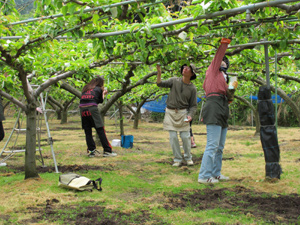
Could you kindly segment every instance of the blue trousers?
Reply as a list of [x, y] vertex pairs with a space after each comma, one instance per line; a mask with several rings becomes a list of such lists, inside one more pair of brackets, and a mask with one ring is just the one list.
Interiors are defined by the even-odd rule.
[[211, 177], [215, 177], [221, 175], [222, 161], [222, 159], [223, 151], [226, 139], [227, 129], [217, 125], [206, 125], [207, 135], [207, 142], [201, 165], [199, 174], [198, 179], [207, 179]]

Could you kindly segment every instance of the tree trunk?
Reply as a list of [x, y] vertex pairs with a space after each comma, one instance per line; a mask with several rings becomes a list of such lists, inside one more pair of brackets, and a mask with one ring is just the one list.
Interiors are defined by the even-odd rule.
[[136, 129], [138, 129], [139, 120], [141, 117], [141, 113], [140, 108], [137, 108], [137, 110], [134, 116], [135, 116], [134, 120], [134, 124], [133, 128]]
[[68, 113], [68, 109], [65, 109], [65, 107], [62, 111], [61, 125], [62, 124], [66, 124], [67, 123]]
[[59, 109], [56, 110], [57, 120], [61, 120], [62, 118], [62, 111]]
[[63, 109], [62, 105], [51, 96], [48, 96], [48, 104], [55, 110], [56, 114], [57, 120], [61, 120], [62, 116], [61, 113], [62, 113], [62, 109]]
[[121, 100], [118, 105], [119, 107], [120, 124], [120, 135], [124, 135], [124, 127], [123, 112], [123, 105]]
[[67, 101], [64, 102], [62, 109], [62, 113], [61, 124], [65, 124], [67, 123], [68, 115], [68, 110], [70, 106], [76, 98], [76, 96], [74, 96], [71, 100]]
[[28, 105], [28, 109], [26, 113], [27, 118], [26, 131], [26, 141], [25, 160], [25, 179], [31, 178], [35, 178], [39, 177], [36, 167], [36, 102], [29, 104]]

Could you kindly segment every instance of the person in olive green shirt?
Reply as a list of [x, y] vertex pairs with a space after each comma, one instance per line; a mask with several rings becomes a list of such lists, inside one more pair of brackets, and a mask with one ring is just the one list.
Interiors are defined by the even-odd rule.
[[5, 120], [4, 113], [4, 111], [2, 103], [2, 99], [0, 96], [0, 140], [1, 142], [4, 138], [5, 134], [3, 127], [2, 121]]
[[195, 68], [194, 64], [190, 64], [190, 66], [184, 65], [181, 67], [181, 71], [182, 77], [173, 77], [167, 80], [163, 81], [161, 79], [161, 67], [157, 65], [157, 87], [171, 88], [165, 105], [167, 105], [163, 124], [164, 130], [169, 130], [170, 144], [172, 148], [174, 157], [174, 162], [173, 166], [181, 166], [183, 159], [180, 148], [178, 136], [177, 132], [179, 132], [181, 139], [183, 143], [184, 155], [184, 159], [189, 167], [193, 165], [191, 150], [190, 123], [195, 113], [197, 108], [197, 91], [195, 85], [190, 81], [196, 79]]

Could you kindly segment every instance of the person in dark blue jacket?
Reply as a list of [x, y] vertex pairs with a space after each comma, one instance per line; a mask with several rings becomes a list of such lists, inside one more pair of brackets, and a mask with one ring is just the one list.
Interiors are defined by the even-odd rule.
[[93, 79], [83, 88], [79, 106], [81, 115], [82, 127], [85, 131], [86, 141], [88, 149], [89, 157], [95, 157], [96, 147], [92, 134], [92, 127], [94, 127], [100, 139], [103, 149], [103, 157], [110, 157], [117, 156], [117, 153], [112, 152], [112, 148], [108, 140], [105, 132], [103, 120], [102, 119], [97, 106], [99, 103], [103, 103], [104, 96], [107, 94], [107, 90], [104, 87], [104, 79], [99, 76]]

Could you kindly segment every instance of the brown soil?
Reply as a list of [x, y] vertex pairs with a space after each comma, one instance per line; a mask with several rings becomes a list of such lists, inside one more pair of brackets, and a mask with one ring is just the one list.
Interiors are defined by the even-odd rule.
[[[76, 165], [69, 165], [57, 166], [60, 173], [76, 172], [85, 173], [89, 171], [95, 171], [93, 170], [104, 171], [111, 171], [114, 169], [110, 166], [100, 166], [82, 165], [78, 165], [74, 164]], [[25, 171], [23, 166], [19, 167], [9, 165], [5, 167], [0, 171], [4, 172], [15, 171], [12, 173], [17, 173]], [[37, 169], [38, 173], [54, 172], [56, 168], [52, 167], [47, 167], [37, 166]]]
[[118, 211], [110, 209], [106, 209], [105, 207], [101, 206], [102, 202], [90, 201], [87, 207], [76, 205], [58, 205], [59, 201], [56, 199], [50, 199], [52, 200], [47, 200], [45, 205], [37, 208], [31, 207], [26, 210], [36, 213], [38, 216], [34, 217], [34, 218], [22, 221], [22, 223], [27, 224], [36, 223], [41, 220], [47, 220], [50, 222], [54, 222], [58, 220], [63, 220], [65, 224], [86, 225], [94, 224], [97, 225], [116, 225], [123, 224], [121, 225], [134, 224], [146, 224], [148, 220], [154, 225], [162, 225], [167, 224], [160, 219], [155, 217], [145, 210], [142, 210], [138, 212], [129, 213], [125, 213]]
[[[253, 191], [242, 186], [237, 186], [233, 188], [228, 188], [214, 189], [214, 185], [210, 185], [206, 188], [201, 190], [190, 190], [186, 192], [173, 194], [167, 193], [164, 194], [165, 199], [163, 204], [160, 206], [166, 210], [187, 210], [199, 211], [217, 208], [235, 215], [243, 214], [247, 216], [255, 218], [256, 221], [263, 221], [267, 223], [294, 224], [299, 223], [300, 217], [300, 196], [296, 194], [287, 195], [273, 194]], [[66, 224], [97, 224], [101, 225], [130, 224], [144, 224], [151, 221], [151, 224], [166, 224], [163, 219], [151, 214], [151, 211], [142, 210], [126, 213], [119, 211], [105, 208], [102, 202], [92, 201], [88, 203], [86, 207], [79, 205], [61, 205], [57, 199], [48, 199], [45, 204], [27, 208], [28, 213], [36, 213], [33, 218], [22, 221], [21, 224], [26, 224], [37, 223], [41, 220], [46, 220], [50, 222], [62, 221]], [[114, 168], [108, 166], [104, 167], [100, 166], [78, 165], [68, 165], [64, 166], [58, 166], [59, 171], [63, 173], [70, 172], [78, 172], [82, 173], [93, 170], [110, 171]], [[19, 167], [7, 166], [7, 175], [24, 171], [24, 167]], [[54, 168], [44, 167], [37, 167], [39, 173], [51, 172], [55, 171]], [[200, 164], [203, 155], [199, 157], [193, 157], [195, 164]], [[171, 164], [173, 160], [156, 161], [158, 163], [164, 163]], [[0, 215], [0, 219], [9, 219], [9, 215]], [[232, 160], [231, 158], [225, 159], [222, 160]]]
[[[166, 210], [184, 210], [187, 208], [190, 210], [199, 211], [217, 208], [227, 213], [236, 215], [241, 214], [269, 223], [276, 224], [296, 224], [299, 222], [300, 202], [300, 196], [295, 194], [285, 196], [277, 194], [274, 196], [268, 193], [255, 192], [240, 186], [232, 188], [213, 189], [213, 185], [205, 189], [190, 191], [184, 193], [172, 194], [164, 194], [166, 200], [162, 207]], [[92, 201], [88, 203], [87, 207], [76, 205], [60, 205], [57, 199], [46, 200], [45, 205], [27, 208], [28, 212], [34, 212], [37, 216], [29, 220], [21, 221], [25, 224], [37, 222], [42, 219], [50, 222], [63, 221], [67, 224], [95, 224], [104, 225], [108, 224], [112, 225], [119, 224], [144, 224], [148, 221], [151, 224], [168, 224], [163, 219], [153, 215], [149, 211], [143, 210], [126, 213], [106, 208], [102, 206], [103, 202]]]
[[218, 190], [212, 189], [196, 190], [191, 193], [191, 192], [175, 194], [168, 196], [168, 202], [163, 207], [168, 210], [183, 209], [187, 207], [192, 208], [196, 211], [218, 208], [229, 210], [233, 214], [242, 213], [248, 216], [257, 218], [269, 223], [274, 223], [295, 224], [299, 223], [300, 217], [300, 196], [296, 194], [288, 195], [282, 195], [278, 194], [274, 195], [267, 193], [254, 192], [241, 186], [237, 186], [232, 189], [228, 188], [223, 188]]
[[[192, 161], [193, 159], [194, 165], [200, 165], [202, 160], [203, 154], [199, 155], [201, 156], [193, 155]], [[167, 159], [155, 161], [158, 163], [168, 164], [172, 165], [174, 163], [172, 158], [169, 159]], [[230, 160], [234, 160], [234, 158], [232, 157], [227, 157], [229, 158], [223, 157], [222, 159], [223, 161]], [[186, 164], [184, 161], [181, 166], [186, 166]]]

